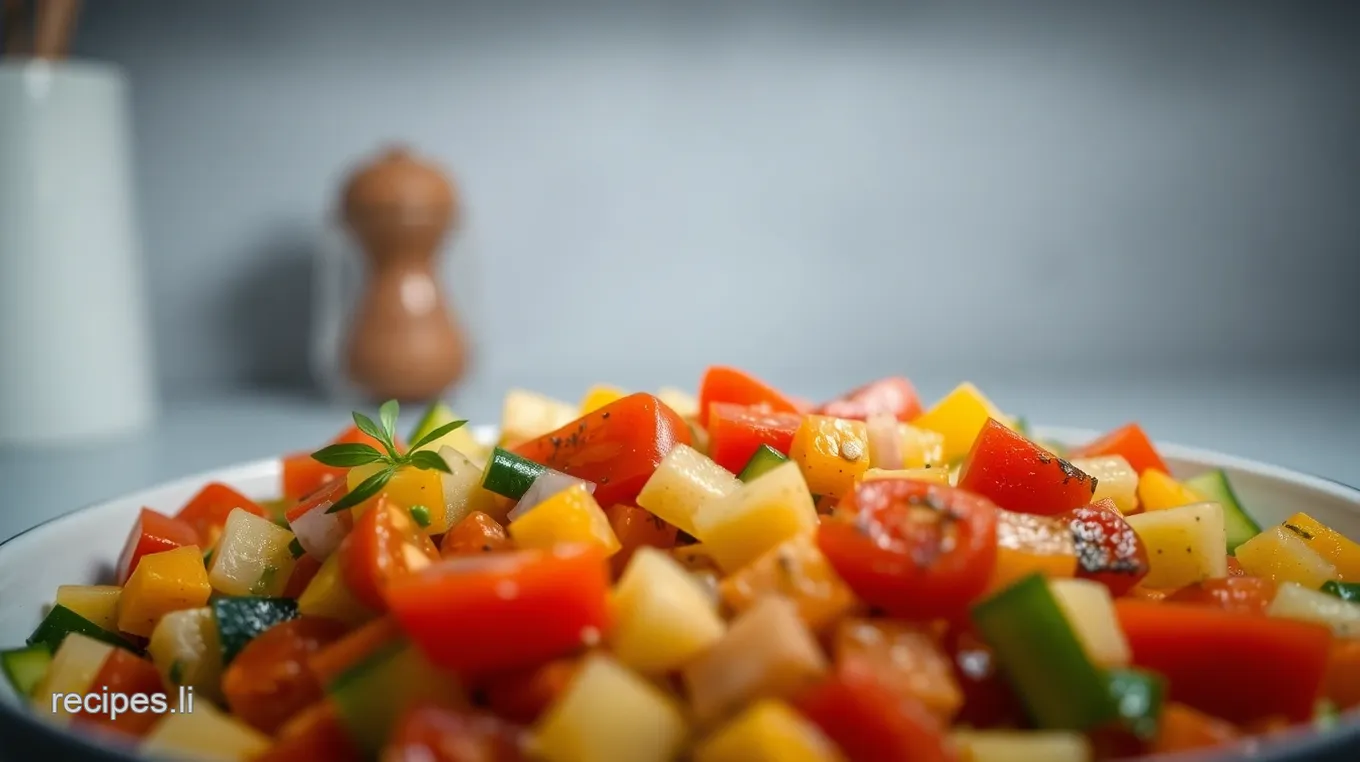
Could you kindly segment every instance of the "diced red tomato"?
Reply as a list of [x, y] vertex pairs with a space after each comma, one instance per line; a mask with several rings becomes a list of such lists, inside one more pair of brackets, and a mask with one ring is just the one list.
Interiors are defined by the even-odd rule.
[[337, 714], [334, 705], [328, 701], [322, 701], [313, 705], [293, 718], [281, 729], [275, 742], [263, 755], [254, 757], [252, 762], [298, 762], [302, 760], [324, 760], [328, 762], [360, 762], [363, 758]]
[[654, 396], [646, 393], [635, 393], [604, 406], [551, 433], [515, 446], [514, 451], [521, 456], [597, 485], [594, 497], [602, 505], [633, 501], [666, 455], [678, 444], [690, 444], [691, 430], [681, 417]]
[[1153, 469], [1168, 473], [1167, 467], [1143, 429], [1137, 423], [1130, 423], [1104, 435], [1085, 445], [1074, 448], [1068, 452], [1070, 457], [1077, 458], [1118, 455], [1123, 457], [1128, 461], [1135, 472], [1139, 474], [1148, 469]]
[[352, 667], [364, 661], [384, 647], [402, 637], [402, 630], [391, 616], [384, 616], [365, 624], [327, 646], [320, 649], [306, 660], [308, 667], [322, 686], [327, 686]]
[[793, 705], [839, 747], [849, 762], [882, 762], [886, 760], [910, 760], [914, 762], [951, 762], [958, 758], [937, 719], [917, 701], [896, 696], [870, 675], [857, 673], [835, 675], [796, 699]]
[[440, 550], [443, 557], [490, 552], [513, 549], [513, 543], [508, 537], [506, 530], [501, 524], [487, 514], [479, 511], [474, 511], [466, 516], [441, 538]]
[[231, 710], [242, 720], [261, 731], [272, 734], [292, 717], [322, 699], [322, 686], [306, 665], [311, 656], [345, 635], [345, 625], [331, 620], [304, 616], [275, 625], [247, 643], [223, 673], [221, 689]]
[[906, 479], [885, 479], [861, 483], [842, 499], [835, 516], [824, 518], [818, 533], [818, 545], [828, 560], [859, 598], [896, 616], [911, 619], [951, 618], [960, 615], [984, 590], [997, 560], [997, 508], [987, 499], [965, 491], [941, 485]]
[[1241, 737], [1234, 725], [1177, 702], [1168, 702], [1159, 716], [1158, 735], [1148, 751], [1154, 754], [1170, 753], [1218, 746], [1229, 743]]
[[[151, 662], [120, 648], [115, 648], [104, 661], [91, 684], [90, 693], [106, 693], [111, 696], [117, 694], [129, 698], [138, 695], [145, 695], [149, 706], [153, 695], [166, 693], [166, 689], [158, 671]], [[105, 706], [99, 713], [79, 713], [74, 716], [82, 724], [101, 726], [137, 737], [144, 736], [160, 718], [160, 714], [149, 712], [142, 713], [129, 711], [124, 706], [123, 713], [111, 717], [110, 707]]]
[[1134, 664], [1156, 671], [1167, 678], [1171, 699], [1238, 724], [1279, 715], [1301, 723], [1312, 717], [1317, 696], [1321, 695], [1332, 637], [1330, 631], [1321, 625], [1176, 603], [1154, 603], [1119, 598], [1115, 611], [1131, 648]]
[[1119, 596], [1127, 592], [1146, 576], [1150, 568], [1146, 547], [1112, 501], [1106, 498], [1086, 506], [1074, 509], [1068, 514], [1078, 558], [1077, 576], [1102, 583], [1110, 589], [1112, 595]]
[[734, 473], [738, 473], [763, 444], [787, 455], [790, 450], [793, 438], [804, 417], [801, 413], [769, 412], [758, 408], [729, 403], [713, 403], [708, 421], [709, 455], [715, 462]]
[[433, 663], [462, 675], [489, 674], [528, 666], [565, 655], [604, 636], [610, 625], [608, 565], [600, 547], [595, 545], [562, 545], [550, 551], [527, 550], [448, 559], [420, 573], [395, 580], [386, 593], [393, 613], [403, 629]]
[[1168, 591], [1147, 588], [1140, 585], [1135, 585], [1124, 592], [1124, 596], [1134, 600], [1139, 600], [1151, 602], [1163, 602], [1169, 595]]
[[524, 730], [487, 713], [446, 708], [437, 704], [422, 702], [409, 708], [399, 721], [381, 755], [382, 762], [520, 762], [525, 759], [521, 750], [524, 738]]
[[881, 413], [892, 415], [899, 421], [907, 422], [922, 414], [922, 407], [916, 389], [908, 379], [900, 376], [881, 379], [855, 389], [823, 405], [816, 411], [820, 414], [846, 419], [865, 420], [871, 415]]
[[741, 370], [725, 366], [711, 366], [706, 371], [700, 383], [699, 394], [699, 422], [707, 429], [713, 403], [732, 403], [742, 406], [756, 406], [768, 412], [802, 413], [797, 403], [767, 383]]
[[237, 507], [257, 516], [265, 517], [265, 511], [261, 506], [225, 484], [214, 482], [206, 486], [192, 498], [173, 518], [193, 526], [197, 534], [199, 546], [205, 549], [214, 546], [228, 515]]
[[1090, 503], [1096, 487], [1095, 479], [993, 419], [989, 418], [976, 438], [959, 474], [958, 487], [986, 497], [999, 507], [1016, 512], [1043, 515], [1055, 515]]
[[1256, 577], [1241, 576], [1219, 579], [1210, 579], [1183, 588], [1166, 597], [1166, 602], [1205, 605], [1226, 610], [1263, 614], [1275, 597], [1277, 586], [1273, 580]]
[[385, 610], [386, 604], [383, 592], [394, 580], [418, 571], [439, 558], [439, 551], [409, 513], [382, 497], [377, 504], [357, 520], [353, 529], [340, 546], [341, 568], [346, 585], [358, 600], [375, 611]]
[[615, 576], [621, 574], [634, 553], [641, 547], [647, 546], [665, 549], [674, 547], [678, 533], [677, 528], [649, 512], [631, 505], [618, 504], [606, 508], [605, 512], [620, 543], [620, 550], [610, 558], [611, 567]]
[[534, 722], [556, 699], [568, 686], [579, 668], [578, 659], [565, 658], [551, 661], [541, 666], [513, 671], [490, 677], [486, 681], [484, 690], [490, 708], [498, 714], [516, 722], [528, 724]]
[[[310, 452], [297, 452], [283, 458], [283, 497], [289, 500], [298, 500], [317, 490], [326, 483], [335, 480], [344, 481], [347, 472], [347, 468], [326, 466], [313, 459]], [[351, 426], [328, 444], [367, 444], [381, 451], [385, 451], [382, 445], [375, 439], [362, 432], [357, 426]], [[395, 442], [399, 450], [403, 449], [403, 443]]]
[[304, 553], [296, 562], [283, 593], [284, 597], [299, 598], [320, 569], [322, 562], [311, 556]]
[[1326, 695], [1340, 711], [1360, 707], [1360, 639], [1350, 638], [1335, 638], [1330, 651], [1327, 672]]
[[125, 584], [143, 556], [198, 544], [198, 532], [189, 524], [148, 508], [143, 508], [127, 539], [116, 569], [118, 585]]

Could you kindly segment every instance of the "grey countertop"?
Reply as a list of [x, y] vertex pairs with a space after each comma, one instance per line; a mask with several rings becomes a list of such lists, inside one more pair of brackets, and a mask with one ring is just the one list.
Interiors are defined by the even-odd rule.
[[[1218, 450], [1301, 470], [1360, 486], [1360, 374], [1243, 375], [1226, 374], [1171, 377], [1066, 380], [974, 379], [1005, 409], [1041, 424], [1103, 429], [1137, 418], [1157, 439]], [[155, 427], [135, 437], [61, 447], [0, 448], [0, 483], [3, 487], [0, 515], [0, 538], [6, 538], [54, 516], [164, 480], [238, 462], [318, 446], [348, 423], [347, 407], [301, 396], [257, 391], [234, 391], [170, 396]], [[455, 401], [460, 413], [478, 422], [496, 422], [504, 384], [483, 382], [464, 389]], [[917, 379], [924, 396], [930, 400], [947, 390], [947, 380]], [[835, 391], [835, 385], [813, 382], [798, 390], [821, 397]], [[576, 390], [546, 382], [539, 387], [571, 399]]]

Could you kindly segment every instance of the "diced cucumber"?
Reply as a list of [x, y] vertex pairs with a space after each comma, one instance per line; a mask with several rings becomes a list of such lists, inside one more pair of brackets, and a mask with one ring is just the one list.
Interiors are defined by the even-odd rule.
[[47, 672], [52, 660], [52, 653], [45, 644], [40, 643], [22, 648], [0, 652], [0, 665], [19, 696], [31, 696], [35, 687]]
[[[458, 420], [450, 407], [442, 401], [435, 401], [429, 405], [408, 439], [408, 443], [415, 443], [439, 427], [443, 426]], [[438, 448], [433, 448], [436, 452]]]
[[744, 483], [749, 482], [787, 461], [787, 456], [767, 444], [762, 444], [758, 450], [752, 455], [738, 476], [739, 480]]
[[1261, 527], [1243, 508], [1237, 498], [1224, 471], [1219, 468], [1187, 480], [1184, 484], [1207, 499], [1220, 503], [1223, 507], [1225, 524], [1227, 531], [1227, 551], [1230, 555], [1235, 552], [1236, 548], [1261, 532]]
[[222, 651], [223, 664], [229, 664], [245, 645], [268, 629], [282, 622], [295, 618], [299, 615], [297, 602], [290, 598], [240, 597], [225, 597], [215, 600], [212, 605]]
[[1333, 580], [1325, 583], [1320, 588], [1321, 592], [1329, 594], [1350, 602], [1360, 602], [1360, 583], [1350, 582], [1340, 582]]
[[54, 654], [69, 633], [82, 633], [94, 639], [140, 654], [140, 650], [118, 635], [102, 628], [88, 619], [61, 605], [55, 605], [26, 641], [28, 645], [43, 644]]
[[1159, 675], [1149, 671], [1134, 669], [1113, 669], [1108, 672], [1111, 697], [1118, 712], [1120, 724], [1139, 739], [1150, 740], [1156, 737], [1166, 681]]
[[494, 449], [487, 463], [483, 477], [482, 486], [489, 491], [516, 500], [520, 499], [527, 491], [537, 477], [547, 471], [547, 467], [498, 447]]
[[400, 640], [388, 645], [342, 674], [328, 687], [327, 691], [342, 722], [349, 734], [368, 755], [377, 756], [403, 711], [414, 701], [421, 699], [447, 699], [456, 693], [453, 685], [426, 661], [415, 646]]

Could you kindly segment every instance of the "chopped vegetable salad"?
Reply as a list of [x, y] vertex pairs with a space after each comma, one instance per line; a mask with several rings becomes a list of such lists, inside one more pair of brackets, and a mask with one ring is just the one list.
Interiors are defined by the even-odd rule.
[[[576, 406], [520, 390], [507, 395], [497, 446], [483, 446], [443, 403], [432, 406], [405, 443], [396, 436], [397, 405], [390, 402], [318, 451], [284, 457], [280, 501], [256, 502], [225, 484], [208, 484], [185, 505], [141, 510], [108, 585], [64, 585], [26, 645], [0, 654], [13, 688], [59, 722], [109, 731], [155, 755], [268, 761], [377, 759], [383, 762], [666, 762], [1089, 761], [1214, 746], [1304, 723], [1323, 723], [1360, 704], [1360, 545], [1301, 512], [1278, 526], [1259, 526], [1223, 471], [1174, 477], [1141, 427], [1132, 423], [1070, 450], [1039, 439], [968, 383], [926, 408], [906, 378], [881, 379], [818, 407], [734, 368], [712, 367], [694, 396], [671, 388], [652, 395], [596, 386]], [[54, 693], [195, 694], [195, 710], [110, 716], [48, 711]]]

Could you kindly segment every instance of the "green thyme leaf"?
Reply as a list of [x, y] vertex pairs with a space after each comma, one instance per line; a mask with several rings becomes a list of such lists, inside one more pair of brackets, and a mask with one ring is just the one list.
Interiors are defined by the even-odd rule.
[[428, 450], [421, 450], [409, 454], [404, 461], [413, 467], [424, 470], [435, 470], [447, 473], [451, 473], [449, 466], [439, 454]]
[[424, 528], [429, 526], [431, 522], [431, 518], [429, 509], [422, 505], [415, 505], [410, 507], [410, 512], [413, 519], [420, 527]]
[[335, 513], [350, 508], [363, 502], [379, 492], [392, 477], [395, 471], [395, 466], [390, 466], [386, 469], [382, 470], [366, 479], [345, 495], [328, 509], [326, 513]]
[[382, 429], [369, 417], [360, 412], [356, 411], [351, 415], [357, 427], [364, 433], [373, 438], [384, 446], [392, 456], [396, 455], [394, 445]]
[[428, 444], [465, 425], [468, 422], [464, 420], [457, 420], [436, 428], [428, 433], [426, 435], [410, 445], [410, 451], [415, 451]]
[[329, 466], [345, 468], [364, 465], [384, 459], [384, 455], [375, 448], [367, 444], [350, 444], [346, 443], [329, 445], [313, 453], [311, 457], [315, 460]]
[[[390, 443], [395, 443], [395, 428], [399, 412], [399, 403], [395, 399], [384, 402], [379, 409], [379, 418], [386, 437], [385, 442]], [[396, 454], [394, 449], [393, 456]]]

